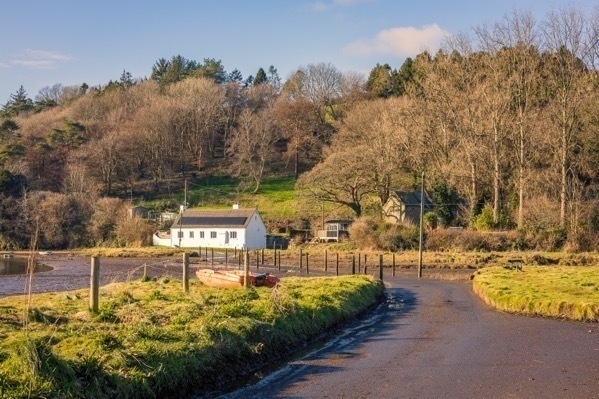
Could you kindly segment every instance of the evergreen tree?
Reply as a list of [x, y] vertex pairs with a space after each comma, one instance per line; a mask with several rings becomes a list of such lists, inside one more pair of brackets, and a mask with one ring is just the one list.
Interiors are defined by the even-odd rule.
[[134, 85], [135, 83], [133, 79], [133, 77], [131, 73], [125, 70], [124, 69], [119, 80], [119, 85], [126, 89]]
[[23, 86], [19, 86], [21, 87], [13, 94], [11, 94], [9, 99], [6, 104], [2, 107], [2, 111], [3, 115], [7, 117], [11, 117], [19, 115], [19, 114], [33, 109], [33, 101], [27, 97], [27, 94]]
[[267, 82], [268, 80], [267, 76], [263, 68], [259, 68], [255, 77], [253, 81], [253, 85], [256, 86]]
[[232, 82], [237, 83], [239, 84], [243, 82], [243, 76], [241, 72], [237, 69], [235, 69], [228, 75], [227, 80], [228, 82]]
[[204, 64], [200, 65], [195, 72], [194, 75], [195, 76], [207, 78], [219, 84], [225, 82], [227, 79], [227, 75], [225, 70], [220, 60], [210, 59], [204, 59]]
[[382, 65], [378, 64], [371, 70], [366, 85], [367, 90], [375, 97], [384, 98], [388, 97], [392, 93], [391, 67], [387, 64]]
[[268, 82], [274, 87], [278, 90], [281, 88], [281, 79], [276, 68], [272, 65], [271, 65], [268, 70]]

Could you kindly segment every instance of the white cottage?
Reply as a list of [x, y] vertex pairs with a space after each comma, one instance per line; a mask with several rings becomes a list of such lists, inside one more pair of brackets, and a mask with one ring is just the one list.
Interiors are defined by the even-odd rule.
[[174, 221], [170, 231], [170, 246], [189, 247], [189, 248], [198, 247], [252, 249], [261, 249], [266, 247], [266, 228], [257, 210], [253, 209], [240, 209], [236, 204], [233, 209], [215, 210], [182, 210]]

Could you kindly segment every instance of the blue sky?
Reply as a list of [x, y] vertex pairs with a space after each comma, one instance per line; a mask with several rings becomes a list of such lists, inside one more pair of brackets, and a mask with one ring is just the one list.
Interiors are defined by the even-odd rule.
[[425, 49], [435, 52], [444, 34], [462, 32], [482, 23], [496, 21], [513, 10], [530, 11], [541, 20], [548, 11], [572, 5], [588, 10], [599, 5], [598, 0], [375, 0], [216, 0], [211, 1], [97, 0], [31, 0], [3, 2], [0, 17], [0, 104], [4, 104], [22, 84], [32, 100], [41, 88], [59, 83], [65, 86], [86, 84], [94, 86], [118, 79], [124, 69], [137, 78], [149, 76], [156, 60], [179, 55], [202, 62], [205, 57], [221, 60], [227, 72], [238, 68], [245, 78], [273, 65], [284, 80], [299, 67], [320, 62], [330, 63], [340, 70], [367, 73], [378, 63], [388, 63], [394, 68], [400, 67], [406, 56], [413, 56]]

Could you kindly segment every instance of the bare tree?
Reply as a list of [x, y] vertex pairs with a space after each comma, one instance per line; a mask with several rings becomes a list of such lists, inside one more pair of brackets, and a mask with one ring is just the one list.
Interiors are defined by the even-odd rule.
[[568, 188], [572, 186], [572, 179], [575, 179], [573, 156], [581, 129], [581, 113], [584, 105], [591, 94], [586, 62], [591, 62], [599, 44], [596, 37], [590, 37], [585, 34], [591, 31], [582, 11], [574, 8], [566, 8], [559, 11], [550, 12], [542, 26], [547, 71], [551, 79], [546, 82], [550, 96], [549, 108], [556, 127], [556, 133], [554, 143], [560, 171], [560, 223], [561, 227], [566, 227], [566, 211], [568, 199]]
[[251, 179], [253, 183], [253, 195], [258, 192], [266, 169], [274, 155], [273, 148], [274, 143], [279, 139], [278, 130], [272, 112], [271, 108], [265, 108], [259, 112], [255, 113], [248, 109], [243, 110], [239, 118], [238, 125], [233, 131], [229, 145], [228, 152], [234, 159], [234, 172], [237, 177]]

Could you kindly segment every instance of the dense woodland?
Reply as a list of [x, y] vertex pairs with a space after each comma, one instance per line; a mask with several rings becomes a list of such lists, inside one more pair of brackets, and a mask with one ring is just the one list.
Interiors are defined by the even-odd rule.
[[555, 11], [537, 22], [527, 12], [514, 12], [489, 25], [483, 25], [447, 39], [442, 50], [433, 55], [425, 51], [397, 66], [375, 65], [368, 76], [340, 71], [333, 65], [324, 63], [304, 65], [283, 81], [273, 66], [245, 79], [237, 69], [228, 73], [220, 61], [208, 57], [201, 62], [178, 56], [156, 61], [148, 78], [134, 79], [128, 72], [100, 87], [54, 85], [43, 88], [32, 101], [23, 86], [10, 96], [0, 114], [0, 249], [23, 248], [31, 245], [55, 248], [105, 244], [134, 244], [140, 231], [152, 230], [138, 221], [123, 222], [123, 199], [167, 197], [182, 189], [182, 181], [224, 174], [238, 180], [240, 190], [258, 193], [266, 176], [294, 175], [298, 194], [308, 208], [325, 202], [337, 205], [338, 217], [380, 216], [381, 206], [393, 190], [418, 189], [423, 172], [427, 191], [437, 206], [438, 225], [468, 227], [480, 230], [514, 230], [555, 235], [575, 249], [597, 249], [599, 224], [598, 194], [599, 172], [599, 77], [596, 66], [599, 54], [599, 17], [571, 8]]

